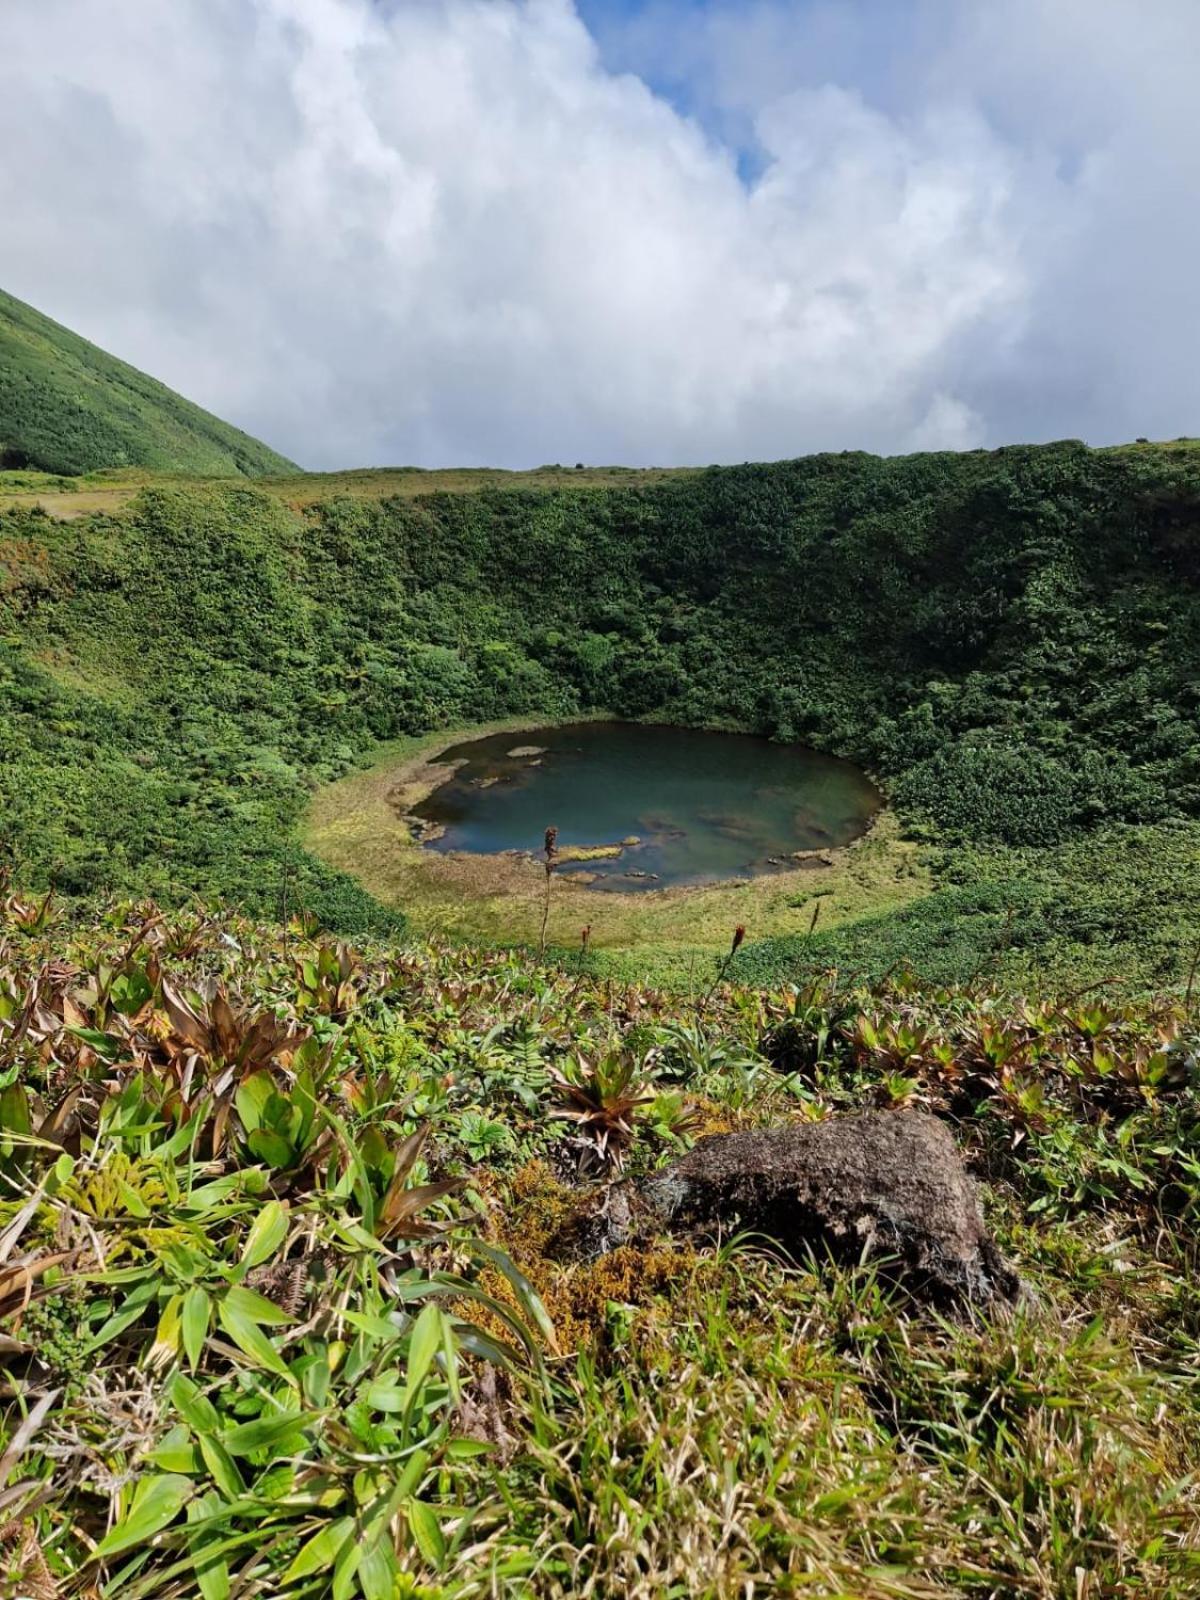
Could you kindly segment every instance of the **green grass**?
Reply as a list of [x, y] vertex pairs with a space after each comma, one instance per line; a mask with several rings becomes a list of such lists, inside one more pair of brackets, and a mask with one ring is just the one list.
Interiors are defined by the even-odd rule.
[[0, 466], [68, 476], [105, 468], [133, 466], [221, 477], [286, 472], [293, 466], [285, 458], [11, 296], [0, 292]]
[[1200, 824], [1180, 820], [1156, 825], [1117, 825], [1091, 831], [1055, 847], [1015, 849], [947, 848], [922, 853], [935, 890], [896, 911], [868, 914], [849, 925], [831, 927], [823, 921], [811, 938], [802, 931], [752, 941], [738, 957], [737, 974], [745, 981], [778, 981], [828, 966], [874, 976], [903, 967], [932, 984], [956, 983], [976, 977], [998, 977], [1018, 988], [1095, 983], [1148, 990], [1178, 983], [1186, 977], [1200, 944]]
[[[1195, 1229], [1200, 1199], [1200, 1030], [1182, 1003], [1003, 997], [987, 986], [938, 993], [902, 982], [848, 989], [827, 976], [801, 989], [722, 989], [682, 1007], [677, 997], [548, 968], [520, 955], [408, 943], [335, 946], [298, 918], [288, 927], [117, 904], [84, 921], [16, 895], [0, 903], [0, 1228], [0, 1334], [8, 1382], [0, 1408], [1, 1584], [8, 1592], [207, 1600], [237, 1592], [286, 1596], [722, 1597], [749, 1591], [879, 1600], [1191, 1598], [1200, 1579], [1200, 1320]], [[936, 1318], [887, 1285], [885, 1266], [779, 1261], [754, 1240], [646, 1242], [588, 1264], [556, 1262], [546, 1242], [579, 1200], [576, 1127], [559, 1118], [559, 1075], [575, 1056], [622, 1063], [636, 1096], [629, 1168], [654, 1169], [705, 1130], [773, 1125], [871, 1106], [928, 1108], [950, 1118], [965, 1158], [984, 1182], [990, 1225], [1031, 1289], [1022, 1308], [996, 1317]]]

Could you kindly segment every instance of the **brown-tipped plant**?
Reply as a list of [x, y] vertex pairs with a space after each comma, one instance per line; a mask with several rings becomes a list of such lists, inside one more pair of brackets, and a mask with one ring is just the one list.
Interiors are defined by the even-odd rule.
[[410, 1186], [409, 1180], [427, 1142], [431, 1127], [427, 1124], [403, 1140], [393, 1153], [392, 1175], [378, 1213], [377, 1232], [380, 1239], [426, 1240], [435, 1238], [457, 1224], [461, 1219], [438, 1221], [424, 1218], [419, 1214], [438, 1199], [461, 1192], [468, 1184], [468, 1178], [460, 1177]]
[[566, 1071], [551, 1070], [550, 1077], [561, 1098], [551, 1115], [576, 1124], [584, 1142], [602, 1167], [619, 1171], [634, 1139], [637, 1109], [653, 1101], [641, 1060], [617, 1046], [591, 1061], [579, 1053]]
[[44, 929], [49, 919], [53, 896], [52, 889], [42, 899], [24, 898], [15, 893], [8, 894], [0, 902], [0, 921], [6, 922], [23, 933], [37, 933]]
[[731, 964], [746, 936], [746, 927], [742, 924], [736, 924], [730, 946], [720, 963], [712, 983], [704, 998], [706, 1002], [710, 999], [726, 978]]
[[312, 1011], [335, 1020], [344, 1017], [352, 1007], [357, 997], [355, 976], [361, 965], [359, 957], [343, 943], [333, 945], [321, 944], [313, 956], [297, 959], [294, 963], [298, 991], [296, 1004], [298, 1013]]
[[548, 922], [550, 907], [552, 875], [557, 864], [558, 852], [558, 830], [556, 826], [550, 826], [545, 831], [543, 848], [545, 877], [544, 899], [540, 935], [539, 953], [544, 956], [547, 943]]

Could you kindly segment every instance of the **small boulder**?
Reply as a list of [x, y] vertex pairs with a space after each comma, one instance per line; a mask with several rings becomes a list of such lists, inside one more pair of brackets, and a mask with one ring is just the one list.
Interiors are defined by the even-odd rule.
[[975, 1190], [947, 1127], [931, 1115], [909, 1112], [873, 1112], [775, 1129], [709, 1136], [674, 1165], [636, 1184], [617, 1185], [575, 1222], [574, 1247], [592, 1255], [663, 1228], [729, 1234], [745, 1230], [771, 1238], [792, 1255], [811, 1247], [852, 1263], [871, 1256], [892, 1258], [896, 1274], [914, 1294], [939, 1303], [1012, 1301], [1019, 1293], [1019, 1281], [986, 1231]]

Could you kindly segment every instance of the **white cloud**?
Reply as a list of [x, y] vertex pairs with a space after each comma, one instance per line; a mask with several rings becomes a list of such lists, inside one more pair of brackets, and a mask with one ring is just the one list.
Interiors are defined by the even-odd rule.
[[[1195, 378], [1163, 384], [1194, 324], [1148, 339], [1141, 316], [1112, 317], [1115, 292], [1135, 301], [1142, 270], [1173, 309], [1187, 275], [1178, 261], [1153, 271], [1148, 250], [1111, 252], [1113, 206], [1130, 218], [1161, 202], [1194, 147], [1195, 117], [1180, 60], [1200, 39], [1190, 8], [1159, 0], [1177, 27], [1150, 32], [1172, 56], [1171, 90], [1139, 124], [1157, 57], [1139, 45], [1131, 86], [1122, 28], [1100, 29], [1081, 0], [1003, 5], [1023, 33], [1020, 50], [981, 0], [955, 7], [956, 26], [936, 29], [944, 4], [915, 5], [929, 31], [911, 36], [900, 80], [863, 55], [867, 33], [835, 22], [837, 8], [780, 4], [713, 12], [692, 38], [691, 74], [714, 115], [690, 122], [632, 73], [611, 71], [567, 0], [5, 0], [0, 113], [0, 283], [312, 466], [384, 463], [743, 460], [829, 448], [960, 447], [1007, 437], [1146, 431], [1172, 406], [1171, 433], [1186, 431]], [[748, 185], [715, 128], [754, 129], [761, 171]], [[1175, 249], [1194, 238], [1194, 176], [1181, 213], [1163, 226]], [[1144, 25], [1146, 9], [1108, 0], [1112, 11]], [[1096, 343], [1120, 352], [1120, 382]], [[1160, 165], [1138, 176], [1153, 144]]]

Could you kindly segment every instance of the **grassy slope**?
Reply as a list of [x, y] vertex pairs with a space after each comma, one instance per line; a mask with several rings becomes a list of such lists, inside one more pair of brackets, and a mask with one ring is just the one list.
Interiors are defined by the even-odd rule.
[[[488, 490], [567, 490], [583, 488], [641, 488], [669, 480], [696, 476], [699, 469], [632, 469], [616, 467], [570, 468], [554, 465], [527, 470], [394, 468], [269, 476], [258, 480], [255, 487], [297, 512], [348, 496], [371, 505], [393, 499], [414, 499], [434, 494], [473, 494]], [[161, 483], [162, 475], [145, 469], [104, 469], [74, 478], [30, 471], [0, 471], [0, 510], [41, 508], [57, 518], [69, 520], [98, 511], [113, 513], [131, 505], [141, 491]], [[171, 477], [175, 487], [200, 487], [200, 482], [183, 474]]]
[[7, 294], [0, 292], [0, 465], [32, 468], [55, 474], [81, 474], [104, 468], [131, 466], [222, 477], [287, 472], [293, 465], [279, 454]]
[[[519, 954], [319, 945], [308, 930], [115, 906], [83, 925], [12, 898], [0, 901], [0, 1057], [11, 1085], [0, 1099], [0, 1329], [7, 1380], [0, 1402], [0, 1447], [14, 1451], [0, 1542], [0, 1592], [210, 1600], [231, 1590], [298, 1600], [357, 1597], [643, 1600], [762, 1593], [862, 1600], [1192, 1600], [1200, 1580], [1200, 1297], [1195, 1223], [1200, 1205], [1200, 1036], [1194, 1011], [1083, 1000], [1006, 1002], [987, 990], [922, 994], [901, 983], [853, 992], [827, 980], [786, 991], [722, 990], [697, 1002], [546, 970]], [[750, 1242], [647, 1241], [591, 1263], [557, 1263], [546, 1243], [577, 1204], [578, 1128], [553, 1116], [575, 1053], [630, 1069], [634, 1171], [658, 1166], [699, 1131], [755, 1127], [871, 1107], [927, 1107], [945, 1115], [986, 1191], [990, 1226], [1034, 1292], [1017, 1314], [947, 1322], [913, 1307], [875, 1271], [769, 1259]], [[449, 1233], [394, 1232], [414, 1184], [461, 1179], [464, 1194], [429, 1193], [414, 1214]], [[403, 1141], [423, 1127], [431, 1137], [413, 1167]]]

